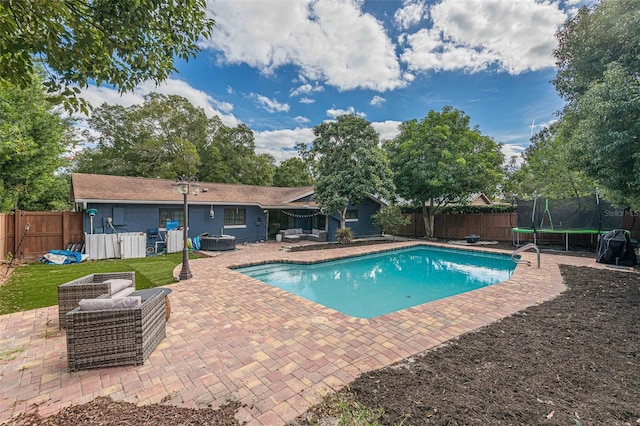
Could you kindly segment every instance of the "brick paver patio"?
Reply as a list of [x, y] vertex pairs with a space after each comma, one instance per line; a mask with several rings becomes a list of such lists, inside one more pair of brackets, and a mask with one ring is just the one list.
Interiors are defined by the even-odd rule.
[[[237, 414], [238, 419], [252, 425], [277, 425], [292, 420], [331, 391], [337, 390], [364, 372], [386, 366], [426, 350], [466, 332], [488, 324], [524, 308], [556, 296], [564, 289], [558, 267], [558, 263], [602, 267], [592, 259], [542, 254], [541, 269], [520, 264], [510, 279], [505, 282], [368, 320], [349, 317], [234, 272], [228, 267], [275, 260], [314, 261], [378, 251], [418, 243], [404, 243], [301, 252], [286, 252], [278, 242], [243, 246], [240, 250], [191, 261], [192, 279], [171, 285], [172, 314], [167, 326], [167, 336], [142, 366], [118, 367], [68, 373], [64, 331], [58, 330], [58, 312], [56, 306], [0, 316], [0, 423], [23, 411], [36, 411], [43, 415], [53, 414], [67, 406], [84, 403], [102, 395], [139, 404], [159, 403], [190, 407], [216, 407], [228, 400], [236, 400], [246, 405]], [[525, 253], [524, 258], [534, 261], [535, 253]]]

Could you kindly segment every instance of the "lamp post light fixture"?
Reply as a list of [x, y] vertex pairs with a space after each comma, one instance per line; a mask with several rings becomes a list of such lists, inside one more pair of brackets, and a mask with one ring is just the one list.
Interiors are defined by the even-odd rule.
[[200, 185], [196, 177], [192, 177], [188, 179], [184, 177], [178, 177], [172, 185], [173, 193], [178, 194], [183, 194], [183, 211], [184, 217], [183, 240], [183, 255], [182, 268], [179, 276], [179, 280], [184, 280], [192, 278], [192, 274], [189, 267], [188, 246], [188, 195], [190, 191], [196, 197], [200, 192]]

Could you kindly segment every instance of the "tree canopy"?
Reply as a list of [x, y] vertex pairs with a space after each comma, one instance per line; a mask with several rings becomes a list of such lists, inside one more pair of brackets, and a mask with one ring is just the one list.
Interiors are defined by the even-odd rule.
[[433, 217], [444, 206], [451, 203], [464, 203], [471, 194], [478, 192], [493, 194], [502, 177], [501, 167], [504, 157], [500, 150], [500, 146], [489, 137], [481, 134], [479, 130], [469, 128], [470, 117], [461, 111], [446, 105], [441, 112], [430, 111], [424, 119], [407, 121], [400, 125], [400, 135], [384, 144], [396, 177], [395, 182], [399, 196], [422, 208], [428, 238], [433, 236]]
[[391, 172], [384, 154], [379, 145], [379, 135], [365, 119], [350, 114], [337, 117], [336, 121], [324, 122], [314, 128], [315, 138], [310, 148], [303, 145], [299, 146], [303, 160], [309, 160], [313, 167], [315, 193], [313, 199], [329, 213], [336, 212], [340, 215], [341, 229], [345, 229], [346, 211], [349, 204], [357, 204], [370, 194], [389, 199], [394, 191]]
[[232, 128], [225, 126], [217, 116], [208, 119], [203, 109], [193, 106], [187, 99], [180, 96], [152, 93], [147, 95], [143, 104], [128, 107], [104, 104], [95, 110], [88, 122], [92, 130], [84, 133], [89, 146], [76, 159], [75, 170], [80, 172], [127, 176], [173, 178], [177, 176], [197, 176], [204, 181], [261, 185], [272, 185], [273, 179], [274, 159], [269, 155], [255, 153], [254, 133], [245, 125]]
[[[42, 62], [50, 73], [45, 83], [50, 93], [57, 93], [68, 109], [77, 108], [77, 87], [86, 87], [89, 83], [114, 85], [121, 92], [132, 90], [137, 84], [146, 80], [163, 81], [175, 70], [174, 61], [178, 59], [187, 60], [200, 50], [197, 44], [200, 37], [210, 36], [214, 24], [213, 20], [207, 18], [205, 0], [186, 0], [178, 2], [159, 2], [155, 0], [34, 0], [15, 0], [0, 3], [0, 83], [7, 82], [22, 88], [28, 87], [37, 62]], [[86, 105], [81, 103], [81, 107], [86, 110]]]
[[513, 196], [521, 198], [532, 198], [534, 193], [552, 198], [572, 198], [587, 195], [593, 192], [596, 186], [595, 181], [587, 177], [583, 171], [575, 167], [575, 162], [569, 146], [562, 138], [560, 128], [562, 123], [555, 123], [532, 136], [531, 144], [522, 155], [523, 162], [521, 166], [505, 173], [505, 181], [503, 185], [503, 191], [506, 198]]
[[280, 165], [275, 168], [274, 177], [274, 186], [279, 187], [292, 187], [307, 186], [312, 184], [312, 181], [306, 165], [300, 158], [295, 157], [284, 160]]
[[558, 34], [559, 46], [554, 53], [558, 64], [558, 72], [554, 82], [556, 89], [568, 101], [562, 112], [562, 135], [569, 147], [571, 156], [581, 168], [616, 200], [640, 210], [640, 155], [638, 148], [640, 141], [640, 73], [640, 2], [623, 0], [603, 0], [592, 9], [583, 7], [575, 17], [568, 22]]
[[8, 84], [0, 86], [0, 211], [9, 211], [17, 208], [25, 210], [62, 210], [69, 207], [68, 181], [61, 168], [68, 164], [64, 153], [70, 153], [73, 147], [73, 139], [69, 123], [60, 116], [46, 99], [39, 74], [35, 73], [26, 88]]

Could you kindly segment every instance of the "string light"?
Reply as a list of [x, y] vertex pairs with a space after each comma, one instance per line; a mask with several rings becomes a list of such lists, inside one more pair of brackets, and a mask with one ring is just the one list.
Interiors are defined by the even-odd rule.
[[305, 215], [295, 214], [282, 210], [280, 210], [280, 213], [282, 213], [288, 216], [298, 218], [309, 218], [317, 216], [323, 214], [320, 210], [314, 213]]

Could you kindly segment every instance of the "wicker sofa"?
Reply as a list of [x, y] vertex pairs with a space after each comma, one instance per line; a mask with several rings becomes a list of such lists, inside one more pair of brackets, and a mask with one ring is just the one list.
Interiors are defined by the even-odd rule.
[[297, 242], [301, 240], [308, 240], [312, 241], [323, 242], [327, 241], [327, 235], [326, 231], [318, 229], [313, 229], [310, 231], [303, 230], [300, 228], [294, 228], [290, 229], [279, 231], [282, 236], [282, 240], [286, 242]]
[[[146, 291], [146, 297], [138, 306], [110, 309], [83, 310], [82, 307], [76, 308], [65, 314], [67, 327], [66, 332], [68, 366], [70, 371], [93, 368], [127, 365], [141, 365], [166, 335], [166, 320], [165, 293], [160, 289], [154, 289], [158, 291]], [[94, 299], [106, 301], [111, 300], [106, 293]], [[129, 297], [125, 299], [135, 299], [135, 297]]]
[[121, 272], [117, 273], [101, 273], [91, 274], [58, 286], [59, 328], [66, 328], [66, 313], [78, 307], [79, 300], [86, 299], [96, 298], [102, 295], [107, 294], [111, 296], [126, 289], [120, 288], [112, 287], [111, 283], [106, 281], [117, 279], [118, 280], [129, 280], [130, 282], [125, 292], [130, 292], [135, 290], [135, 272]]

